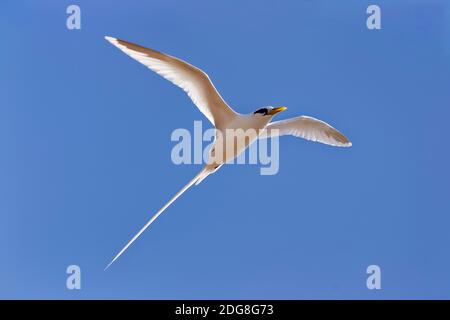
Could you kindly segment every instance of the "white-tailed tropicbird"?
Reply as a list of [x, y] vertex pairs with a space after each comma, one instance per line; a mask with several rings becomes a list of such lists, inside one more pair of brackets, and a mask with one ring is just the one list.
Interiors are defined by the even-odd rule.
[[[275, 114], [288, 109], [284, 107], [267, 107], [261, 108], [250, 114], [240, 114], [236, 112], [225, 102], [216, 89], [207, 74], [198, 68], [182, 60], [148, 48], [122, 40], [107, 36], [105, 39], [131, 57], [184, 90], [194, 103], [215, 127], [217, 132], [223, 133], [221, 141], [216, 141], [211, 149], [211, 155], [215, 161], [208, 162], [200, 172], [151, 218], [114, 258], [107, 266], [105, 270], [155, 221], [162, 212], [166, 209], [180, 196], [193, 185], [199, 183], [209, 175], [219, 169], [221, 165], [236, 157], [258, 138], [264, 128], [268, 137], [276, 135], [290, 135], [334, 146], [345, 147], [351, 147], [351, 143], [345, 136], [328, 124], [320, 120], [311, 117], [301, 116], [285, 120], [270, 122]], [[230, 129], [240, 129], [244, 132], [249, 129], [254, 129], [255, 134], [245, 139], [245, 143], [239, 143], [227, 141], [228, 135], [224, 133]], [[239, 140], [238, 136], [232, 138]]]

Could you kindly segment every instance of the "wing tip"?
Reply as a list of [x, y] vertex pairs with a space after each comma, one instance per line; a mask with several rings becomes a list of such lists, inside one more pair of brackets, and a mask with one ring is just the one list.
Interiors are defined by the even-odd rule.
[[347, 140], [346, 142], [339, 141], [334, 143], [329, 143], [323, 142], [321, 143], [329, 144], [336, 147], [348, 148], [353, 146], [352, 142], [351, 142]]
[[104, 36], [105, 40], [106, 40], [113, 44], [117, 44], [118, 43], [118, 39], [110, 36]]

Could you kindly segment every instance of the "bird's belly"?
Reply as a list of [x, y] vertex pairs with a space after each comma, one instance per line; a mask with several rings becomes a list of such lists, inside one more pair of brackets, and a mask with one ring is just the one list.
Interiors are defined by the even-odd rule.
[[209, 163], [213, 163], [218, 165], [223, 164], [232, 160], [240, 155], [251, 144], [257, 139], [260, 133], [259, 130], [255, 130], [233, 129], [223, 134], [219, 134], [216, 136], [216, 140], [210, 152], [210, 156]]

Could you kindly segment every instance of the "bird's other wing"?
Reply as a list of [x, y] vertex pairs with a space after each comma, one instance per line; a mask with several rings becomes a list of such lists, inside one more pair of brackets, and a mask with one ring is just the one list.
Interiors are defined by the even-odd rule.
[[210, 167], [206, 166], [187, 184], [171, 199], [155, 214], [152, 217], [140, 230], [121, 250], [106, 267], [105, 270], [109, 268], [128, 248], [134, 241], [138, 239], [143, 232], [178, 198], [193, 185], [197, 184], [207, 176], [211, 171]]
[[[291, 135], [303, 138], [307, 140], [314, 141], [334, 146], [345, 147], [350, 147], [352, 144], [343, 134], [328, 124], [320, 120], [306, 116], [302, 116], [274, 122], [269, 124], [266, 128], [268, 137], [276, 135], [282, 136], [283, 135]], [[278, 130], [271, 130], [276, 129]]]
[[184, 90], [199, 109], [215, 126], [220, 128], [222, 125], [237, 115], [225, 102], [216, 89], [206, 73], [194, 66], [177, 58], [165, 54], [145, 47], [122, 40], [107, 36], [105, 39], [131, 57], [149, 68], [166, 79], [170, 81]]

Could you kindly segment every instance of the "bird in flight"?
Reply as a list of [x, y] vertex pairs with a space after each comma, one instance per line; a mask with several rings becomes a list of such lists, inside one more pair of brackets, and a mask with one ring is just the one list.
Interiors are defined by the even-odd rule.
[[[255, 140], [262, 137], [261, 133], [265, 129], [265, 137], [291, 135], [309, 140], [318, 142], [333, 146], [350, 147], [351, 143], [342, 133], [323, 121], [307, 116], [301, 116], [279, 121], [271, 122], [272, 118], [278, 113], [288, 109], [284, 107], [263, 107], [250, 114], [240, 114], [234, 111], [223, 99], [212, 83], [208, 75], [198, 68], [178, 58], [126, 41], [107, 36], [104, 38], [129, 56], [184, 90], [192, 101], [215, 127], [216, 131], [216, 139], [209, 154], [211, 159], [198, 174], [158, 211], [122, 249], [107, 266], [105, 270], [111, 266], [146, 229], [179, 197], [194, 184], [198, 184], [209, 175], [215, 172], [225, 163], [237, 157]], [[243, 137], [238, 134], [234, 135], [224, 134], [228, 130], [254, 133]], [[245, 139], [243, 143], [235, 143], [241, 138]]]

